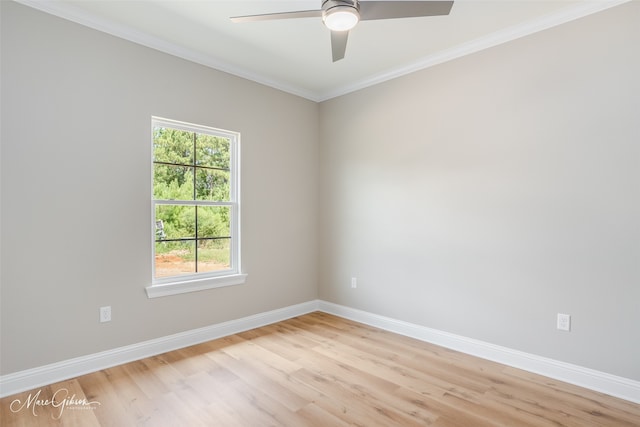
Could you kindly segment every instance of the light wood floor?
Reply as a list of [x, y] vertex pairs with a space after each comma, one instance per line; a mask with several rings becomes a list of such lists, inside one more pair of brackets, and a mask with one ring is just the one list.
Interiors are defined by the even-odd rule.
[[[470, 427], [497, 426], [640, 426], [640, 405], [635, 404], [530, 373], [456, 352], [322, 313], [313, 313], [272, 325], [101, 371], [5, 398], [0, 401], [0, 426], [153, 426], [248, 426], [365, 426], [447, 426]], [[46, 402], [55, 395], [55, 403]]]

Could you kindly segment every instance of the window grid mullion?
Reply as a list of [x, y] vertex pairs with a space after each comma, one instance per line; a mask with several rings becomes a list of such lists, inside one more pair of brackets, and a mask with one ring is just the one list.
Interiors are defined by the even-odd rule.
[[[155, 161], [152, 163], [159, 165], [171, 166], [182, 167], [193, 167], [193, 165], [189, 164], [176, 163], [159, 161]], [[230, 169], [210, 166], [197, 165], [194, 167], [201, 169], [212, 170], [216, 170], [226, 172], [230, 172]]]
[[184, 200], [162, 199], [153, 199], [154, 205], [175, 205], [198, 206], [225, 206], [232, 207], [237, 203], [231, 202], [206, 201], [204, 200]]
[[[158, 243], [168, 242], [191, 241], [196, 241], [195, 237], [186, 237], [184, 238], [162, 239], [156, 239], [155, 242]], [[202, 237], [198, 239], [202, 241], [207, 240], [226, 240], [231, 239], [231, 236], [219, 236], [215, 237]]]
[[[195, 131], [193, 134], [193, 201], [197, 200], [197, 184], [196, 186], [197, 171], [196, 167], [197, 161], [197, 146], [196, 148], [197, 135]], [[198, 205], [195, 205], [195, 228], [194, 232], [195, 238], [194, 246], [195, 262], [195, 272], [198, 273]]]

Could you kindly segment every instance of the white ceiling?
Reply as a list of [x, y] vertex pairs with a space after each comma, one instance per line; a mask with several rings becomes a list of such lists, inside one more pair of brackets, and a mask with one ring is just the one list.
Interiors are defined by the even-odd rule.
[[622, 0], [456, 0], [449, 16], [414, 18], [361, 22], [350, 34], [345, 59], [332, 63], [330, 35], [319, 18], [294, 19], [234, 24], [228, 18], [233, 16], [303, 10], [320, 9], [321, 0], [282, 1], [278, 0], [189, 1], [183, 0], [17, 0], [22, 3], [102, 31], [190, 60], [271, 86], [316, 101], [321, 101], [542, 30], [579, 18], [628, 1]]

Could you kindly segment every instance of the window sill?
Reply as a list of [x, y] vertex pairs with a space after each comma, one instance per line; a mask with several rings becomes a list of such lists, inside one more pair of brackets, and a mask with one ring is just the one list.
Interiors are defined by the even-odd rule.
[[154, 298], [185, 293], [235, 285], [244, 284], [246, 280], [247, 274], [234, 274], [232, 275], [192, 280], [179, 281], [153, 285], [146, 287], [146, 291], [148, 298]]

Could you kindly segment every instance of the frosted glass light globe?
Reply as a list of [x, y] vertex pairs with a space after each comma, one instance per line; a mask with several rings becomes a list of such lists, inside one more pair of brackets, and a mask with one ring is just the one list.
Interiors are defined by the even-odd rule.
[[359, 21], [359, 16], [358, 11], [354, 8], [346, 6], [348, 7], [336, 7], [327, 11], [324, 17], [324, 22], [327, 27], [328, 28], [333, 31], [347, 31], [353, 28]]

